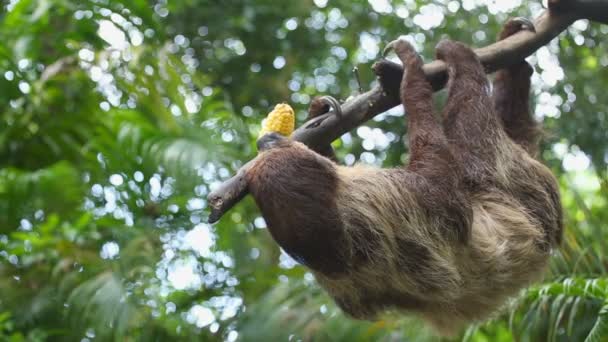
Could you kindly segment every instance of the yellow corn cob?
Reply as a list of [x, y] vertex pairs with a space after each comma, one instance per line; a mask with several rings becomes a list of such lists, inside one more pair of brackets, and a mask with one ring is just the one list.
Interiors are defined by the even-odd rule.
[[285, 103], [281, 103], [276, 105], [274, 109], [268, 114], [266, 118], [262, 123], [262, 128], [259, 134], [259, 137], [272, 132], [275, 132], [285, 136], [289, 136], [294, 130], [295, 122], [295, 117], [293, 109], [289, 105]]

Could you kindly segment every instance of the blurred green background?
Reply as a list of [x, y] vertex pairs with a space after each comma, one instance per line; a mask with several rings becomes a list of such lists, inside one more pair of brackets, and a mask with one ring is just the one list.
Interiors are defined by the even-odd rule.
[[[490, 45], [504, 20], [513, 15], [536, 17], [543, 9], [541, 2], [469, 0], [465, 1], [317, 0], [311, 1], [231, 0], [3, 0], [0, 11], [0, 341], [298, 341], [425, 341], [438, 339], [415, 318], [389, 313], [376, 323], [348, 320], [319, 289], [311, 276], [273, 243], [252, 200], [248, 197], [215, 225], [207, 225], [206, 194], [256, 154], [254, 145], [260, 121], [276, 103], [286, 101], [296, 108], [300, 124], [312, 95], [329, 94], [344, 100], [358, 89], [350, 70], [358, 65], [365, 90], [375, 82], [370, 67], [385, 43], [403, 34], [414, 43], [427, 61], [432, 60], [434, 45], [445, 36], [477, 46]], [[535, 67], [532, 109], [546, 129], [542, 157], [560, 179], [566, 216], [566, 241], [552, 259], [551, 270], [543, 282], [526, 290], [490, 322], [469, 328], [456, 339], [470, 341], [604, 341], [608, 340], [608, 226], [608, 26], [581, 20], [528, 59]], [[335, 144], [341, 162], [395, 166], [405, 161], [403, 110], [397, 107], [340, 138]]]

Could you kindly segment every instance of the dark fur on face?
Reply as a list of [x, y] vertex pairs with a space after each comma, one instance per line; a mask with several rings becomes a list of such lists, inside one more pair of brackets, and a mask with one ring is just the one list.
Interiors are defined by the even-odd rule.
[[[247, 176], [250, 190], [261, 210], [273, 237], [286, 252], [313, 271], [319, 283], [345, 312], [357, 318], [372, 319], [382, 310], [394, 308], [418, 313], [445, 335], [453, 333], [469, 322], [487, 318], [519, 290], [541, 277], [552, 249], [560, 243], [562, 231], [562, 215], [557, 183], [549, 170], [532, 157], [536, 154], [537, 128], [528, 110], [528, 100], [530, 67], [524, 62], [498, 72], [492, 93], [482, 66], [472, 50], [460, 43], [444, 41], [437, 46], [437, 57], [448, 64], [448, 99], [440, 120], [433, 114], [431, 100], [433, 92], [422, 70], [422, 61], [406, 41], [399, 40], [390, 44], [404, 64], [405, 72], [401, 84], [401, 98], [409, 116], [410, 161], [405, 168], [381, 169], [366, 166], [344, 167], [312, 151], [302, 144], [277, 136], [267, 138], [258, 160]], [[500, 39], [515, 32], [512, 21], [507, 24]]]

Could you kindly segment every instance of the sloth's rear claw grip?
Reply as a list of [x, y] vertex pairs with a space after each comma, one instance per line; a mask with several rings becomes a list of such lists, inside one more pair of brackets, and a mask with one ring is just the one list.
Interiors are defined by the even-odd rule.
[[[331, 96], [325, 95], [327, 96], [315, 97], [311, 102], [308, 112], [308, 116], [307, 120], [309, 121], [314, 118], [318, 117], [329, 112], [333, 110], [334, 115], [336, 115], [339, 119], [342, 115], [341, 105], [338, 100]], [[308, 127], [316, 127], [322, 121], [313, 121], [315, 122]]]
[[524, 30], [529, 31], [535, 33], [536, 29], [533, 22], [529, 19], [524, 17], [515, 17], [508, 20], [505, 24], [502, 30], [499, 35], [500, 40], [504, 39], [520, 31]]
[[536, 29], [533, 22], [528, 18], [524, 17], [516, 17], [512, 19], [509, 21], [516, 23], [520, 25], [520, 30], [527, 30], [532, 32], [536, 32]]
[[338, 100], [331, 96], [324, 96], [320, 98], [320, 100], [324, 105], [328, 106], [328, 108], [327, 112], [328, 112], [333, 109], [335, 115], [339, 118], [342, 117], [342, 113], [341, 106]]

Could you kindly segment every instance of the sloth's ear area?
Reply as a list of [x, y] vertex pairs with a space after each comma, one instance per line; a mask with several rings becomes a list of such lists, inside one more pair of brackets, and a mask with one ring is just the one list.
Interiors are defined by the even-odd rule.
[[287, 147], [291, 145], [291, 140], [280, 134], [273, 132], [264, 135], [257, 140], [257, 147], [259, 151], [265, 151], [274, 148]]

